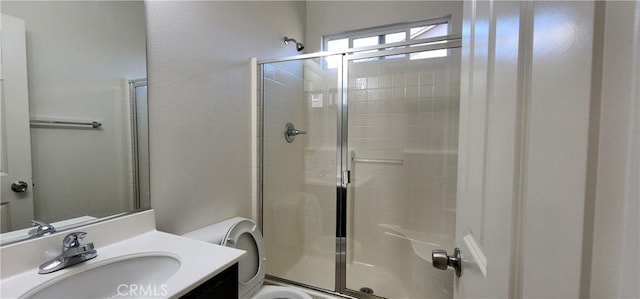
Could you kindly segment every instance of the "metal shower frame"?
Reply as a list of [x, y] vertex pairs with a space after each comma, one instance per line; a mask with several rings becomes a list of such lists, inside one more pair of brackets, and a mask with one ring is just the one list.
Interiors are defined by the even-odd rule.
[[[347, 190], [349, 175], [347, 171], [349, 165], [348, 136], [348, 69], [349, 61], [369, 58], [445, 49], [461, 48], [462, 43], [460, 33], [445, 36], [402, 42], [385, 44], [349, 49], [341, 51], [326, 51], [278, 58], [258, 60], [258, 66], [261, 70], [260, 87], [260, 119], [264, 123], [264, 64], [342, 55], [342, 59], [338, 66], [338, 81], [341, 91], [341, 98], [337, 110], [337, 149], [336, 160], [337, 164], [336, 199], [336, 243], [335, 276], [335, 290], [328, 290], [283, 278], [267, 275], [270, 280], [296, 285], [342, 297], [347, 296], [369, 299], [384, 298], [348, 289], [346, 285], [347, 245]], [[259, 188], [258, 217], [259, 226], [263, 230], [263, 184], [261, 183]], [[262, 164], [264, 157], [264, 126], [260, 127], [260, 158], [258, 163]], [[260, 164], [260, 175], [259, 182], [264, 182], [264, 168]]]

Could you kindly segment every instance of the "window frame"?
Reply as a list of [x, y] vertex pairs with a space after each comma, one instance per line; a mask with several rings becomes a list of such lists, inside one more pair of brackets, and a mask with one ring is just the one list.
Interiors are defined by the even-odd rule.
[[443, 24], [448, 24], [447, 29], [447, 35], [451, 34], [451, 15], [443, 17], [418, 21], [398, 23], [373, 27], [369, 28], [346, 31], [341, 33], [331, 34], [323, 36], [322, 47], [322, 51], [327, 51], [329, 41], [344, 39], [348, 39], [348, 49], [353, 49], [353, 40], [357, 39], [375, 36], [378, 36], [378, 45], [382, 45], [385, 44], [384, 38], [386, 34], [391, 34], [405, 31], [405, 41], [410, 41], [410, 32], [411, 28]]

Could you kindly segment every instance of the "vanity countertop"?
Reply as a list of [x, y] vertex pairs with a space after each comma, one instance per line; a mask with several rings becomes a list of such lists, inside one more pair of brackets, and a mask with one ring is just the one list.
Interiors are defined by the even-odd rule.
[[[99, 236], [100, 230], [114, 229], [112, 222], [110, 228], [92, 227], [78, 229], [87, 232], [85, 243], [93, 242], [98, 252], [98, 257], [62, 270], [47, 274], [38, 274], [38, 267], [34, 265], [33, 258], [28, 256], [18, 256], [22, 254], [30, 254], [29, 250], [11, 250], [10, 246], [22, 246], [26, 249], [25, 244], [14, 244], [0, 249], [4, 270], [5, 262], [10, 273], [3, 273], [0, 283], [0, 298], [20, 298], [37, 288], [38, 290], [79, 272], [95, 268], [113, 261], [135, 256], [164, 255], [177, 259], [180, 263], [179, 269], [162, 284], [162, 297], [177, 298], [221, 272], [238, 261], [244, 251], [185, 238], [155, 230], [155, 222], [153, 229], [135, 234], [119, 240], [110, 242], [106, 239]], [[48, 250], [40, 251], [41, 255], [36, 264], [43, 262], [60, 253], [59, 245], [53, 253]], [[46, 245], [56, 243], [61, 240], [65, 233], [52, 235], [58, 240], [42, 241], [38, 244], [31, 244], [31, 246]], [[11, 260], [24, 258], [27, 266], [20, 268], [10, 262]]]

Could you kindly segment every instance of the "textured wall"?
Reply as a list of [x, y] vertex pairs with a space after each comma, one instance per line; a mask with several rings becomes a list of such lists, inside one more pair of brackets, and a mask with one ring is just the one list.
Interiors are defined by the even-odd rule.
[[294, 47], [284, 45], [281, 39], [285, 35], [303, 37], [305, 2], [182, 2], [152, 2], [147, 2], [148, 34], [151, 182], [151, 206], [156, 210], [157, 224], [160, 230], [180, 234], [234, 216], [251, 217], [251, 118], [249, 57], [263, 58], [296, 54]]

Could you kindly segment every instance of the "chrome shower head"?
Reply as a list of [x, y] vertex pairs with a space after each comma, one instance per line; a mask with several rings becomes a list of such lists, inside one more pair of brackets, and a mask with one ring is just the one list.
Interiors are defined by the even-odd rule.
[[289, 42], [293, 42], [297, 45], [296, 46], [297, 51], [302, 51], [304, 48], [304, 44], [300, 43], [302, 42], [297, 42], [295, 39], [291, 38], [289, 38], [285, 36], [284, 38], [284, 42], [285, 44], [289, 44]]

